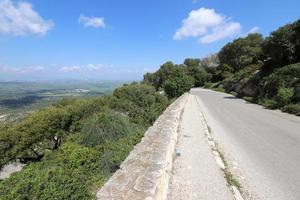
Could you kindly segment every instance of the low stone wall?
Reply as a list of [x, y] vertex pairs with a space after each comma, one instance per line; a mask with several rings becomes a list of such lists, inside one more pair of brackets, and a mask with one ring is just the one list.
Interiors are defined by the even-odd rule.
[[120, 168], [101, 189], [97, 192], [97, 199], [102, 200], [165, 200], [167, 197], [170, 172], [171, 174], [174, 153], [177, 140], [177, 131], [181, 115], [188, 96], [188, 94], [184, 94], [169, 106], [164, 112], [156, 121], [153, 126], [148, 129], [145, 134], [140, 143], [136, 145], [124, 162], [121, 164]]

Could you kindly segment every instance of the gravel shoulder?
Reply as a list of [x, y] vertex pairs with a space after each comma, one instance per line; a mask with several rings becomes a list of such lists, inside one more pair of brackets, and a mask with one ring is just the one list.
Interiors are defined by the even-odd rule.
[[176, 156], [173, 165], [172, 176], [168, 199], [173, 200], [200, 200], [198, 199], [217, 200], [225, 199], [227, 200], [234, 199], [233, 195], [228, 186], [223, 172], [218, 165], [208, 143], [208, 141], [204, 131], [204, 126], [201, 121], [200, 111], [200, 107], [194, 95], [189, 95], [189, 97], [183, 112], [179, 129], [179, 136], [176, 148]]

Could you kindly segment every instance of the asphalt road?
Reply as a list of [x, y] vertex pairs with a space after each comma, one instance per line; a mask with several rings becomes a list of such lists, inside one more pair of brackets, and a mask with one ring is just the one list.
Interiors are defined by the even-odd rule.
[[249, 192], [248, 198], [256, 199], [289, 200], [300, 200], [300, 117], [295, 116], [277, 111], [268, 110], [258, 105], [250, 103], [227, 94], [198, 88], [192, 90], [191, 93], [199, 97], [201, 108], [212, 131], [215, 138], [221, 147], [232, 168], [239, 177], [245, 191]]
[[224, 174], [216, 162], [215, 157], [208, 143], [208, 139], [205, 133], [200, 112], [200, 107], [194, 95], [189, 95], [188, 99], [183, 111], [178, 131], [178, 139], [176, 147], [176, 154], [172, 168], [172, 176], [169, 188], [169, 195], [167, 199], [172, 200], [235, 200], [232, 193], [227, 186]]

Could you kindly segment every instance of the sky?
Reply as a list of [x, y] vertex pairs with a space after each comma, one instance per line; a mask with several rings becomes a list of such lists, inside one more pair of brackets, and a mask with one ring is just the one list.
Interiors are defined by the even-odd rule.
[[299, 19], [300, 0], [221, 0], [99, 0], [0, 0], [0, 80], [23, 80], [27, 81], [73, 79], [90, 80], [141, 80], [144, 73], [155, 71], [162, 64], [167, 61], [182, 63], [184, 59], [190, 57], [201, 58], [219, 51], [222, 46], [236, 38], [245, 36], [249, 33], [257, 32], [266, 36], [281, 26]]

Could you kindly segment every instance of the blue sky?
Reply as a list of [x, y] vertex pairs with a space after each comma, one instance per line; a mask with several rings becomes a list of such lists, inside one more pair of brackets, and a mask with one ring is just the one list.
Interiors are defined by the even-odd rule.
[[237, 0], [110, 0], [22, 0], [0, 0], [0, 80], [42, 80], [65, 79], [82, 79], [139, 80], [146, 71], [152, 71], [156, 69], [164, 62], [170, 60], [180, 64], [187, 57], [202, 57], [216, 52], [225, 44], [233, 39], [244, 35], [250, 32], [259, 32], [265, 35], [285, 24], [299, 19], [300, 0], [249, 0], [245, 1]]

